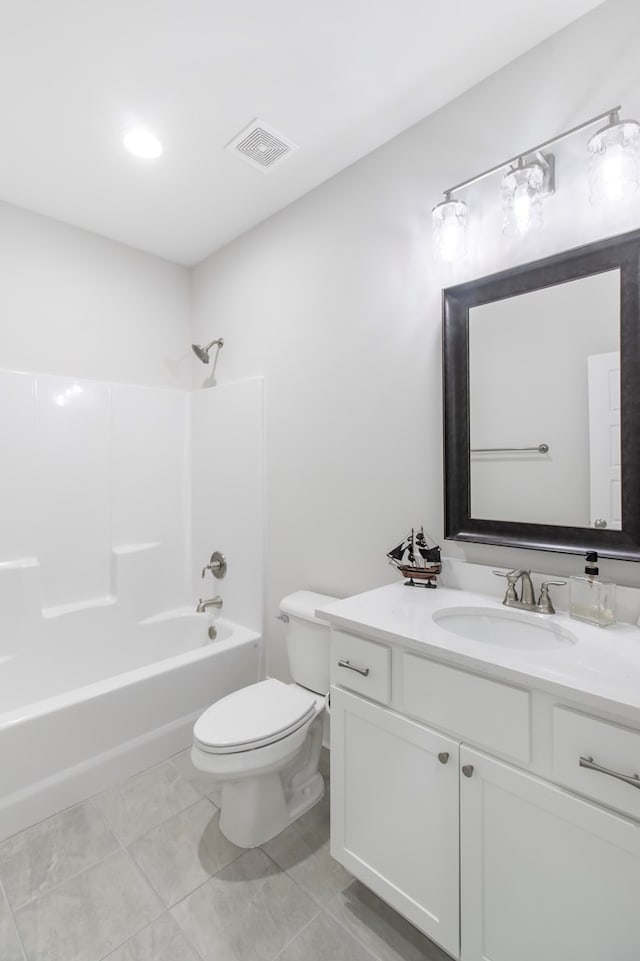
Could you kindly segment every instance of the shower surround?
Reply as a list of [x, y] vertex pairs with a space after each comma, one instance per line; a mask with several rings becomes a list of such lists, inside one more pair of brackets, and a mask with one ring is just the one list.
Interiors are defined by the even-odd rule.
[[[164, 606], [175, 606], [188, 601], [187, 561], [189, 516], [189, 395], [183, 392], [1, 371], [0, 376], [0, 402], [6, 414], [0, 424], [0, 440], [7, 468], [0, 477], [0, 513], [4, 530], [0, 545], [0, 585], [16, 565], [19, 571], [30, 560], [40, 566], [39, 596], [20, 598], [12, 615], [19, 623], [26, 604], [46, 613], [52, 609], [94, 601], [114, 594], [112, 552], [157, 544], [165, 555], [161, 573], [156, 570], [153, 582], [141, 586], [140, 615], [150, 614]], [[2, 597], [2, 611], [11, 604], [11, 597]]]
[[[221, 695], [257, 679], [261, 670], [263, 481], [262, 446], [262, 383], [259, 379], [192, 393], [0, 370], [0, 403], [7, 414], [0, 424], [4, 468], [0, 476], [0, 750], [13, 763], [0, 796], [0, 837], [188, 744], [192, 716]], [[211, 618], [193, 613], [199, 596], [213, 586], [200, 580], [200, 570], [214, 549], [223, 550], [229, 563], [228, 578], [215, 584], [224, 601], [219, 639], [211, 644], [206, 633]], [[252, 563], [242, 561], [249, 537], [253, 546]]]

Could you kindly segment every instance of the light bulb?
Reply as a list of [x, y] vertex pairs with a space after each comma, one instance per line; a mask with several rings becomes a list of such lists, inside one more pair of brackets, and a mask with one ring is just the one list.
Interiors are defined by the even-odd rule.
[[625, 158], [621, 146], [617, 144], [610, 147], [602, 159], [602, 173], [604, 190], [608, 199], [615, 200], [620, 199], [623, 193], [623, 186], [625, 179]]
[[542, 226], [543, 220], [542, 202], [544, 187], [544, 171], [540, 163], [536, 161], [526, 165], [521, 159], [516, 168], [509, 170], [502, 179], [501, 189], [503, 208], [503, 232], [509, 235], [522, 235], [530, 230]]
[[531, 200], [526, 185], [521, 184], [515, 189], [513, 200], [513, 212], [517, 228], [520, 233], [525, 233], [529, 227], [531, 222], [532, 208]]

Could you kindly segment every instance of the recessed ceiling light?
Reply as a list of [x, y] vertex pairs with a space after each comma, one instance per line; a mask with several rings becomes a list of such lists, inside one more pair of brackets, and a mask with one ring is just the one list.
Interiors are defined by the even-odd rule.
[[135, 129], [127, 133], [123, 139], [124, 146], [132, 155], [145, 159], [154, 159], [160, 156], [163, 150], [162, 146], [158, 139], [148, 131], [144, 129]]

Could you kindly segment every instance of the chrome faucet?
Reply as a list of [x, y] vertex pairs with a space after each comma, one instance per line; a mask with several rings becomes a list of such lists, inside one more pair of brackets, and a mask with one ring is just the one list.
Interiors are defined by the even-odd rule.
[[205, 612], [210, 608], [214, 608], [221, 609], [223, 605], [223, 600], [219, 595], [213, 598], [204, 600], [200, 597], [196, 610], [197, 613]]
[[[507, 589], [502, 603], [505, 606], [538, 613], [549, 614], [555, 613], [555, 609], [552, 603], [548, 590], [550, 586], [564, 586], [566, 581], [552, 581], [542, 582], [539, 596], [536, 603], [533, 584], [531, 579], [530, 570], [522, 569], [508, 572], [492, 571], [495, 575], [505, 577], [507, 581]], [[517, 586], [519, 580], [522, 584], [520, 598], [518, 595]]]

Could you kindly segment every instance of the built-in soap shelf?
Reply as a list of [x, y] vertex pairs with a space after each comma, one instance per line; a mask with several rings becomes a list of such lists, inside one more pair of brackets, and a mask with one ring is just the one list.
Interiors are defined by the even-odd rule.
[[105, 607], [114, 606], [117, 602], [116, 596], [107, 596], [100, 598], [94, 598], [76, 602], [61, 605], [42, 608], [41, 613], [42, 618], [47, 619], [53, 619], [67, 615], [100, 607]]
[[165, 575], [167, 560], [166, 548], [159, 542], [121, 544], [112, 548], [109, 593], [98, 597], [73, 600], [57, 605], [41, 606], [41, 566], [37, 557], [23, 557], [0, 562], [0, 627], [3, 639], [0, 654], [11, 653], [25, 640], [29, 639], [40, 623], [98, 608], [115, 608], [128, 620], [140, 620], [159, 612], [166, 606]]
[[22, 570], [28, 568], [39, 567], [39, 560], [35, 557], [24, 557], [1, 562], [0, 563], [0, 577], [3, 571]]

